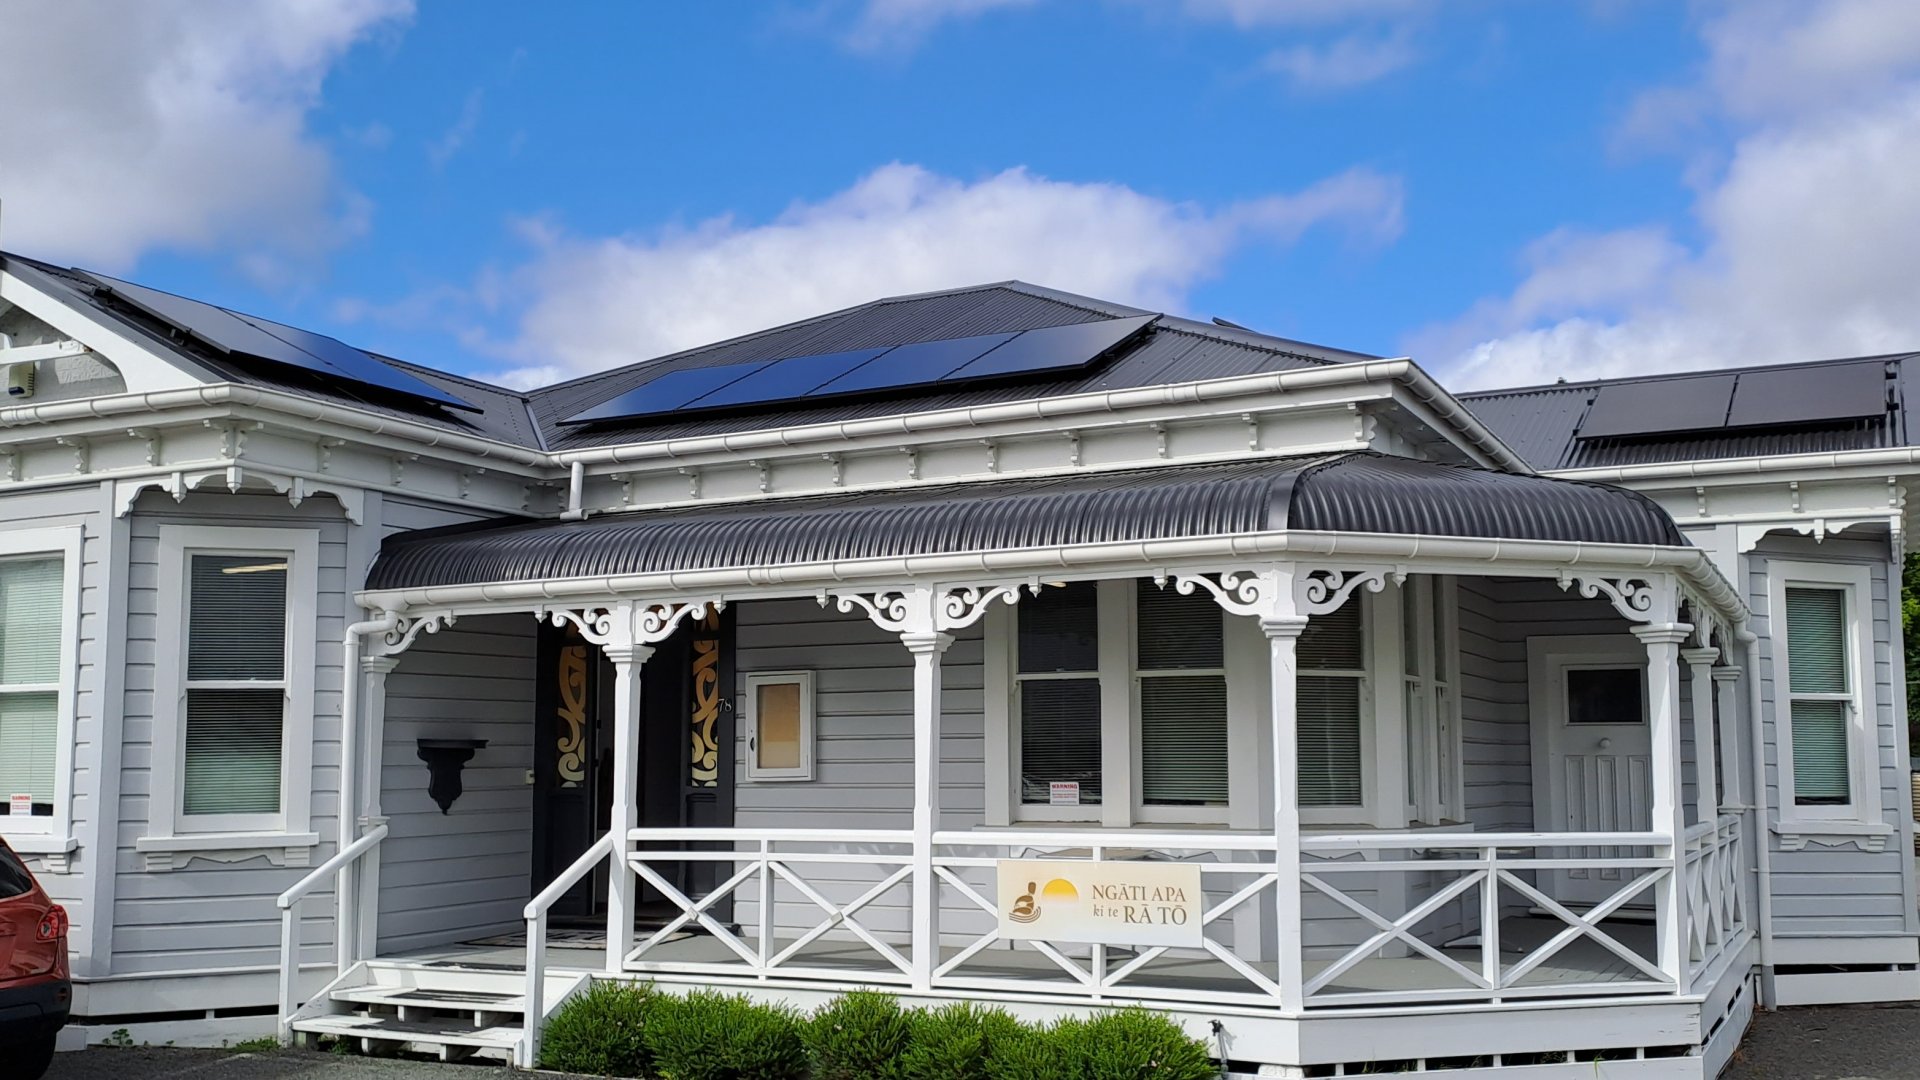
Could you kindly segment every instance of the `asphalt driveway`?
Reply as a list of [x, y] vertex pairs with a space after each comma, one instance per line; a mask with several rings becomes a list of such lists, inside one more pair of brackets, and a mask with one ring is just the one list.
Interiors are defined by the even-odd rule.
[[[1920, 1080], [1920, 1006], [1880, 1007], [1860, 1006], [1794, 1010], [1758, 1015], [1724, 1080]], [[46, 1080], [484, 1080], [507, 1075], [500, 1066], [443, 1064], [333, 1055], [308, 1051], [280, 1051], [261, 1053], [163, 1048], [98, 1048], [57, 1056]]]

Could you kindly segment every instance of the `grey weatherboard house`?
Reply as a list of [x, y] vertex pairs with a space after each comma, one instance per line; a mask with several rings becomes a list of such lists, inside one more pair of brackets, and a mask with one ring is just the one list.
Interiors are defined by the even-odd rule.
[[594, 977], [723, 986], [808, 1007], [852, 986], [882, 986], [913, 1002], [990, 1001], [1035, 1019], [1140, 1002], [1212, 1041], [1234, 1074], [1307, 1077], [1390, 1067], [1448, 1078], [1714, 1076], [1759, 1006], [1920, 998], [1898, 582], [1920, 434], [1907, 432], [1911, 357], [1895, 356], [1453, 395], [1410, 361], [1342, 352], [1010, 282], [883, 300], [524, 394], [458, 378], [216, 306], [13, 255], [0, 257], [0, 505], [0, 829], [73, 913], [78, 1032], [205, 1042], [265, 1031], [535, 1061], [541, 1020]]

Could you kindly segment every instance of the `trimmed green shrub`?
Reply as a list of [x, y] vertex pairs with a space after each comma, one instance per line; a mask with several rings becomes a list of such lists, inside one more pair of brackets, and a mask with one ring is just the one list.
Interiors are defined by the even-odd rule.
[[697, 991], [684, 997], [660, 994], [646, 1030], [646, 1044], [654, 1059], [653, 1066], [661, 1080], [802, 1080], [807, 1076], [806, 1055], [800, 1036], [801, 1020], [788, 1008], [752, 1003], [743, 996], [730, 996], [711, 991]]
[[891, 1080], [898, 1075], [899, 1061], [913, 1034], [915, 1015], [904, 1012], [893, 996], [867, 989], [848, 992], [815, 1013], [799, 1030], [807, 1052], [811, 1080]]
[[1064, 1020], [1046, 1028], [1017, 1025], [990, 1045], [984, 1072], [988, 1080], [1081, 1080], [1077, 1056], [1070, 1050], [1077, 1040], [1080, 1021]]
[[588, 990], [567, 1000], [545, 1025], [538, 1058], [541, 1068], [596, 1076], [642, 1078], [653, 1077], [652, 1056], [646, 1048], [646, 1036], [659, 1000], [648, 985], [609, 981], [594, 983]]
[[901, 1080], [987, 1080], [987, 1062], [994, 1049], [1005, 1042], [1025, 1036], [1026, 1029], [1008, 1013], [996, 1008], [986, 1008], [960, 1001], [937, 1009], [912, 1014], [912, 1040], [902, 1055], [893, 1076]]
[[1072, 1075], [1086, 1080], [1217, 1080], [1219, 1073], [1203, 1043], [1186, 1035], [1179, 1025], [1163, 1015], [1135, 1007], [1103, 1014], [1054, 1029], [1055, 1037], [1063, 1040], [1062, 1051], [1075, 1062]]

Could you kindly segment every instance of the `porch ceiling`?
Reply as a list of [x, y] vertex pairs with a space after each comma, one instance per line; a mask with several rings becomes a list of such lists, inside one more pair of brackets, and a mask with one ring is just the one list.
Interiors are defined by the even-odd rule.
[[1686, 544], [1673, 522], [1651, 499], [1625, 489], [1363, 452], [975, 482], [605, 515], [582, 521], [482, 525], [400, 534], [387, 539], [368, 576], [367, 589], [376, 591], [737, 568], [1294, 531], [1359, 533], [1670, 546]]

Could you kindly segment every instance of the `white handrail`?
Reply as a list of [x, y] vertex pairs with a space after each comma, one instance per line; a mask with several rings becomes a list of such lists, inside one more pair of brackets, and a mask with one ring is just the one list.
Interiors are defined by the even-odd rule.
[[1300, 844], [1303, 849], [1344, 848], [1392, 849], [1399, 848], [1572, 847], [1668, 847], [1674, 840], [1669, 834], [1646, 832], [1577, 832], [1555, 833], [1520, 832], [1385, 832], [1302, 836]]
[[317, 887], [374, 848], [389, 834], [388, 825], [378, 824], [309, 873], [277, 898], [276, 903], [281, 912], [282, 925], [278, 1023], [281, 1040], [288, 1042], [300, 968], [300, 934], [297, 904]]
[[[598, 864], [608, 859], [618, 836], [608, 831], [524, 907], [523, 916], [527, 923], [526, 966], [523, 1008], [523, 1034], [516, 1051], [517, 1065], [523, 1069], [535, 1068], [540, 1030], [544, 1015], [544, 983], [546, 923], [548, 910]], [[626, 872], [622, 866], [613, 872]], [[614, 947], [609, 937], [609, 951]]]

